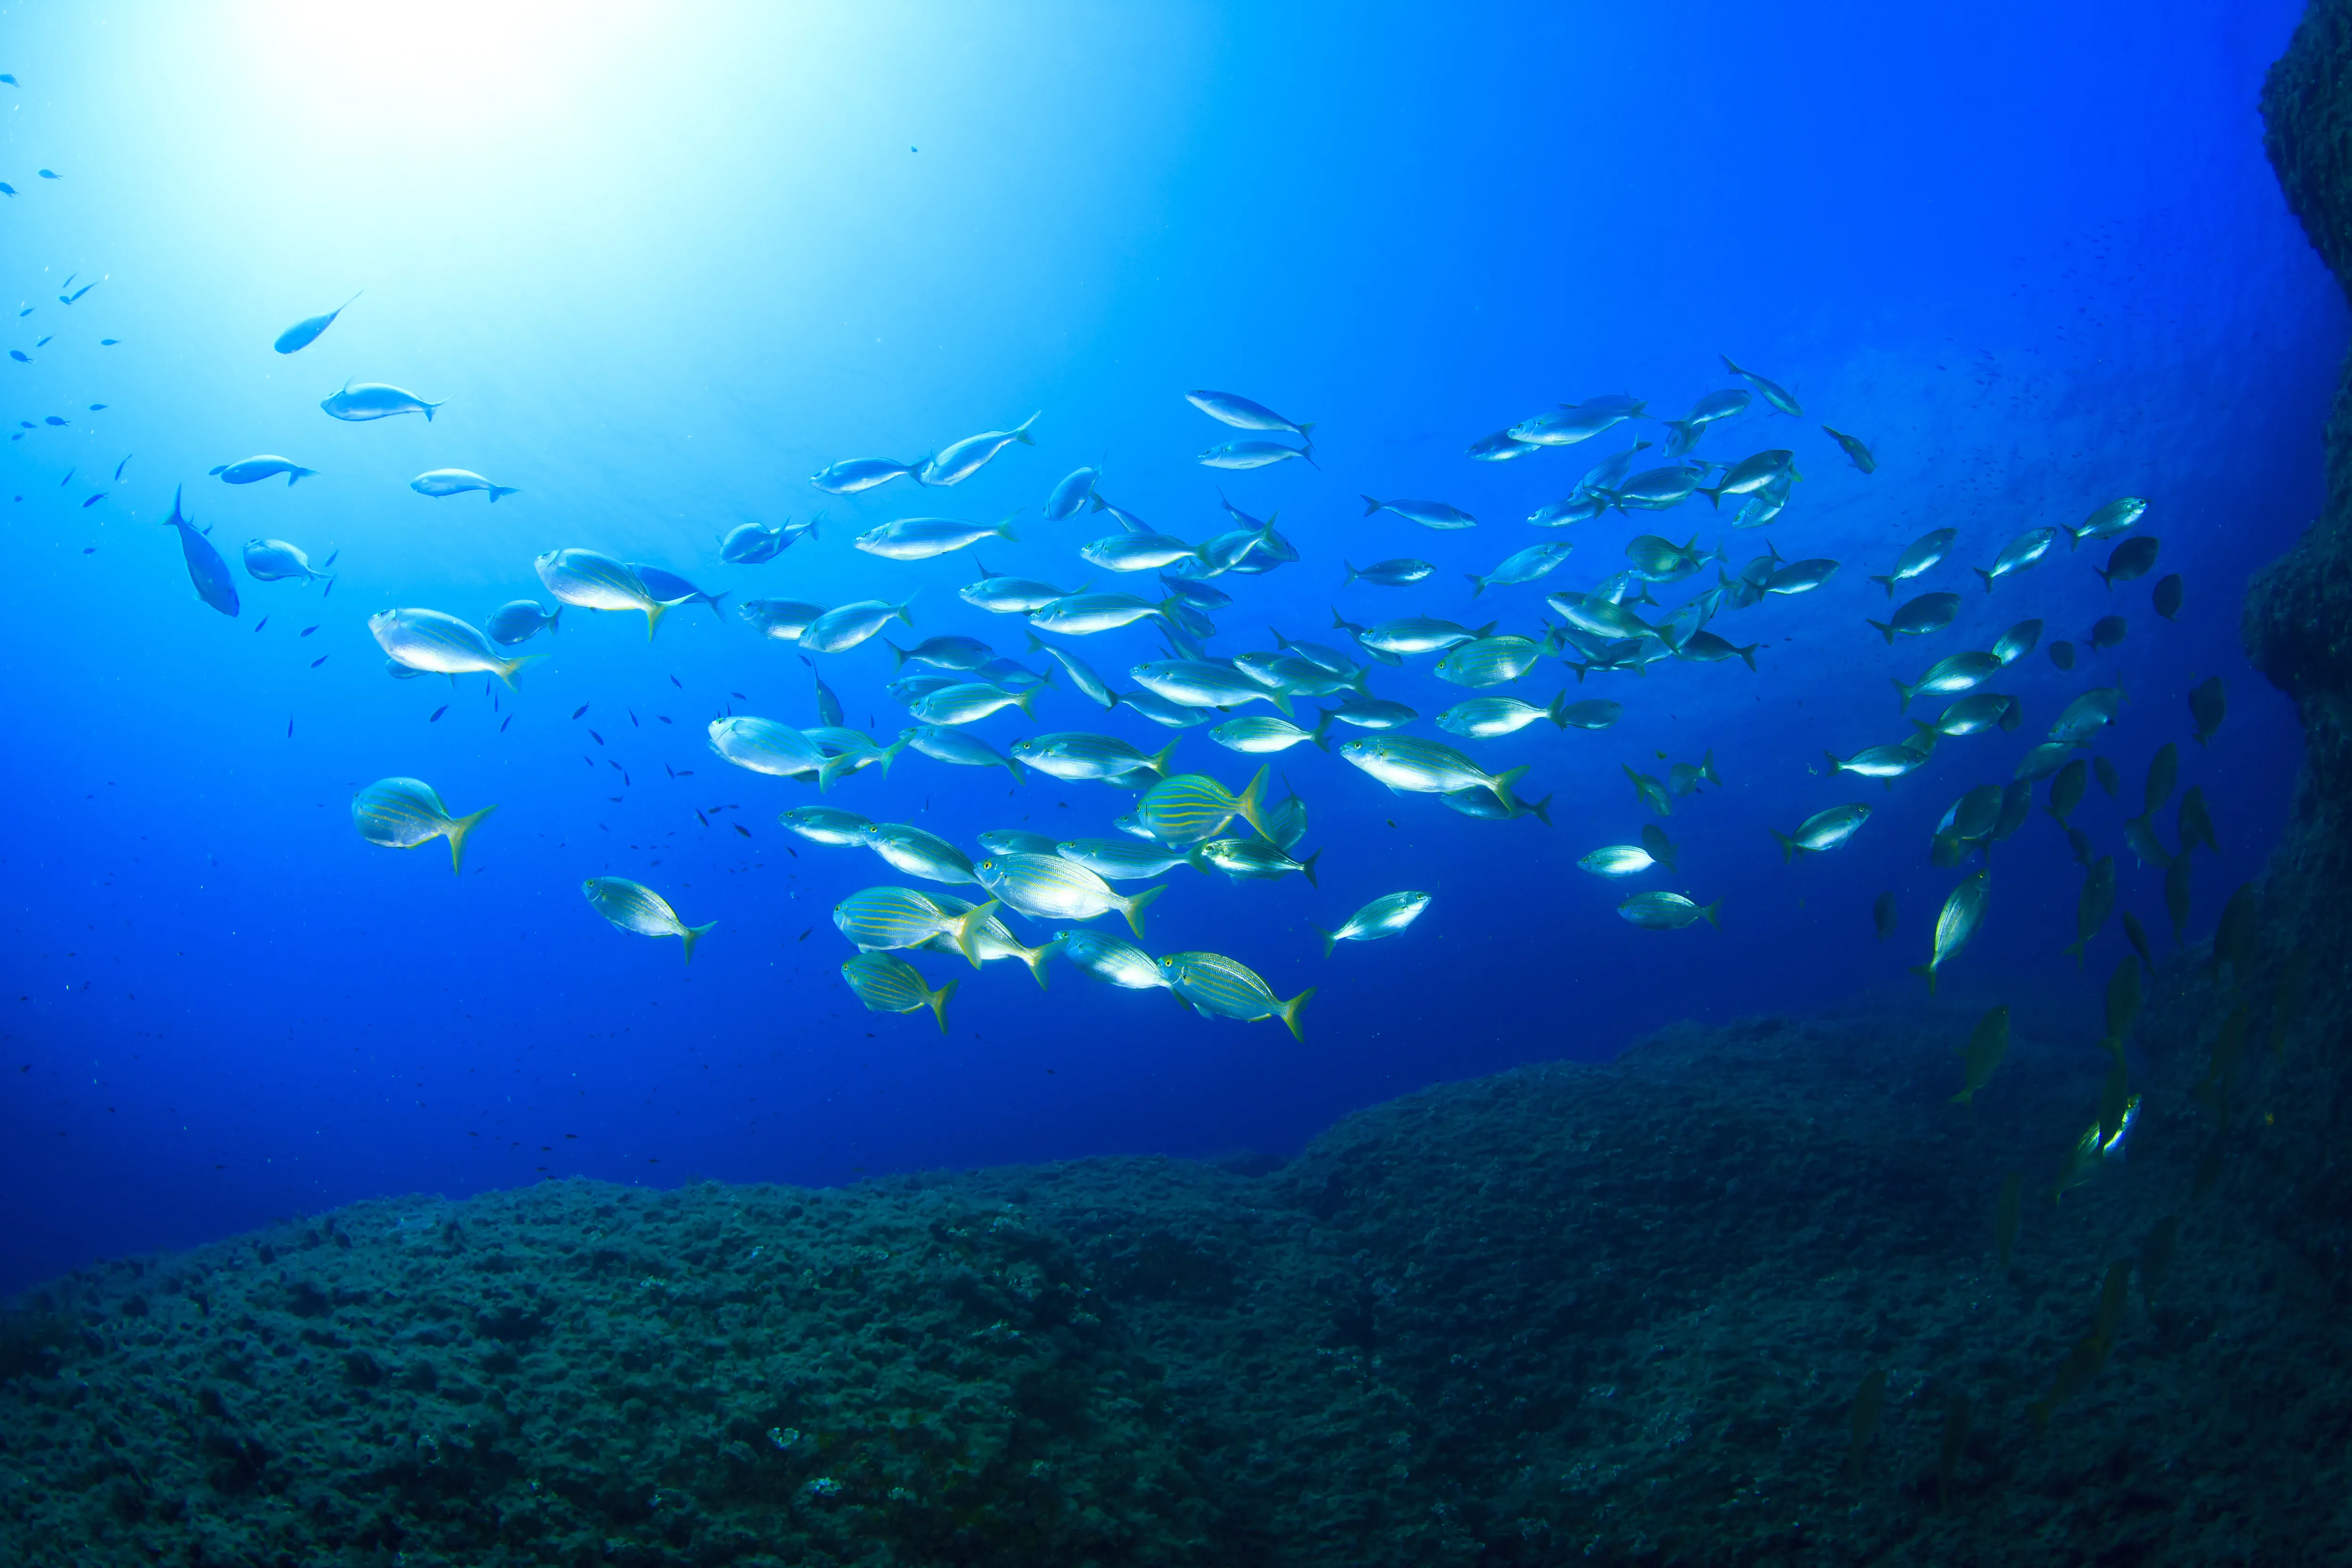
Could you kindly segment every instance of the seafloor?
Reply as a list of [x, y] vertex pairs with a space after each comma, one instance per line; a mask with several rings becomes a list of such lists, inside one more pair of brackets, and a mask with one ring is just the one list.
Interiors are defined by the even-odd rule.
[[[2352, 394], [2340, 393], [2326, 432], [2327, 510], [2248, 591], [2244, 640], [2259, 668], [2297, 701], [2308, 744], [2294, 817], [2225, 967], [2200, 942], [2152, 975], [2128, 1059], [2144, 1106], [2123, 1160], [2052, 1200], [2063, 1152], [2097, 1113], [2108, 1059], [2095, 1046], [2020, 1040], [1973, 1106], [1950, 1104], [1974, 1008], [1959, 998], [1664, 1034], [1606, 1067], [1549, 1065], [1424, 1091], [1349, 1118], [1276, 1172], [1133, 1159], [894, 1179], [834, 1191], [708, 1185], [668, 1194], [570, 1181], [453, 1203], [425, 1197], [362, 1205], [189, 1253], [100, 1265], [0, 1310], [0, 1563], [29, 1568], [429, 1568], [1165, 1564], [1937, 1563], [2352, 1564], [2352, 1163], [2344, 1154], [2352, 1058], [2344, 983], [2352, 944]], [[2352, 277], [2352, 0], [2316, 0], [2263, 95], [2269, 149], [2288, 198], [2338, 278]], [[2000, 1260], [2001, 1193], [2011, 1172], [2021, 1189], [2012, 1252]], [[2308, 1005], [2279, 1005], [2285, 957], [2301, 952]]]

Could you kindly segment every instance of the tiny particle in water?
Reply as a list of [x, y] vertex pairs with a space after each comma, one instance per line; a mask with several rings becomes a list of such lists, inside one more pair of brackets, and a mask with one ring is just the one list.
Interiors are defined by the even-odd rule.
[[448, 705], [445, 704], [441, 708], [436, 708], [429, 717], [428, 722], [436, 722], [446, 710]]

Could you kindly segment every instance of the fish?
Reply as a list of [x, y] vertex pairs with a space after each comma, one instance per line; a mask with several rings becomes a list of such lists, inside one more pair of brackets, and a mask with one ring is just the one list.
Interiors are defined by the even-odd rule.
[[1695, 493], [1706, 494], [1712, 504], [1718, 507], [1723, 495], [1751, 495], [1769, 491], [1799, 476], [1794, 465], [1793, 450], [1780, 448], [1755, 453], [1730, 467], [1713, 486], [1699, 486]]
[[860, 831], [861, 843], [903, 874], [950, 886], [977, 882], [971, 860], [950, 842], [924, 829], [898, 823], [867, 823]]
[[1740, 367], [1727, 355], [1719, 355], [1729, 371], [1746, 380], [1777, 410], [1795, 417], [1802, 417], [1802, 410], [1795, 398], [1774, 382]]
[[2088, 868], [2078, 900], [2077, 920], [2078, 940], [2062, 950], [2076, 957], [2078, 968], [2084, 967], [2087, 947], [2113, 912], [2116, 893], [2116, 867], [2113, 856], [2102, 856]]
[[857, 601], [834, 608], [814, 618], [803, 630], [797, 643], [803, 650], [820, 654], [847, 651], [877, 635], [895, 618], [911, 626], [910, 600], [896, 605], [878, 600]]
[[1171, 992], [1182, 1002], [1200, 1013], [1246, 1021], [1277, 1017], [1296, 1038], [1304, 1041], [1298, 1016], [1318, 989], [1309, 986], [1286, 1002], [1278, 1000], [1258, 973], [1228, 956], [1204, 952], [1170, 953], [1157, 961], [1157, 968]]
[[1611, 845], [1595, 850], [1580, 858], [1576, 864], [1590, 874], [1611, 879], [1618, 879], [1638, 875], [1661, 863], [1647, 848], [1633, 845]]
[[[2155, 971], [2155, 962], [2149, 939], [2143, 925], [2132, 911], [2126, 910], [2121, 912], [2120, 919], [2123, 931], [2141, 962], [2151, 973]], [[2171, 872], [2168, 868], [2168, 878]]]
[[1227, 470], [1243, 471], [1267, 467], [1290, 458], [1303, 458], [1315, 467], [1311, 445], [1304, 447], [1293, 447], [1276, 441], [1255, 440], [1227, 443], [1204, 450], [1197, 459], [1202, 465]]
[[1544, 446], [1566, 446], [1579, 443], [1602, 433], [1639, 413], [1642, 406], [1637, 401], [1629, 405], [1605, 401], [1599, 405], [1582, 404], [1559, 406], [1517, 423], [1504, 432], [1516, 441]]
[[1547, 503], [1528, 516], [1527, 521], [1533, 525], [1542, 527], [1560, 527], [1594, 520], [1605, 513], [1610, 505], [1607, 496], [1603, 493], [1580, 489], [1570, 496]]
[[1712, 763], [1712, 752], [1709, 748], [1700, 764], [1674, 763], [1669, 770], [1668, 785], [1670, 793], [1677, 798], [1693, 794], [1701, 781], [1721, 785], [1722, 782]]
[[1181, 560], [1201, 558], [1203, 548], [1168, 535], [1148, 531], [1113, 534], [1081, 546], [1078, 552], [1082, 559], [1103, 570], [1118, 574], [1159, 570]]
[[689, 964], [698, 942], [717, 925], [715, 921], [697, 927], [684, 923], [663, 896], [631, 879], [611, 876], [589, 878], [583, 884], [583, 891], [594, 910], [620, 930], [654, 938], [677, 936], [682, 942], [685, 959]]
[[2194, 845], [2200, 844], [2216, 854], [2220, 853], [2213, 823], [2201, 787], [2193, 785], [2182, 795], [2178, 815], [2178, 831], [2183, 858]]
[[2155, 584], [2152, 594], [2152, 605], [2157, 614], [2168, 621], [2176, 620], [2183, 603], [2185, 585], [2181, 574], [2176, 573], [2165, 576]]
[[1874, 456], [1867, 446], [1859, 438], [1824, 425], [1821, 427], [1836, 442], [1856, 468], [1867, 475], [1874, 473], [1876, 466]]
[[[1464, 574], [1474, 584], [1473, 597], [1477, 597], [1489, 586], [1516, 585], [1538, 580], [1554, 570], [1567, 559], [1574, 545], [1565, 542], [1540, 542], [1514, 552], [1486, 575]], [[1349, 567], [1349, 582], [1358, 574]]]
[[2176, 857], [2165, 849], [2156, 836], [2153, 826], [2144, 817], [2135, 817], [2126, 822], [2124, 828], [2125, 840], [2141, 865], [2168, 868]]
[[2007, 1051], [2010, 1035], [2010, 1008], [1999, 1005], [1983, 1015], [1975, 1026], [1968, 1043], [1958, 1049], [1963, 1059], [1965, 1086], [1950, 1099], [1953, 1103], [1971, 1104], [1974, 1094], [1987, 1083]]
[[1608, 728], [1616, 722], [1623, 711], [1622, 704], [1605, 700], [1588, 700], [1563, 706], [1557, 698], [1548, 713], [1559, 727], [1595, 731]]
[[1369, 495], [1360, 495], [1365, 504], [1364, 516], [1369, 517], [1386, 510], [1432, 530], [1445, 531], [1465, 529], [1477, 524], [1475, 516], [1444, 501], [1402, 499], [1381, 501]]
[[925, 755], [955, 765], [1004, 767], [1017, 784], [1025, 780], [1021, 763], [998, 752], [987, 742], [959, 729], [942, 725], [922, 725], [901, 731], [899, 741]]
[[1679, 547], [1662, 536], [1645, 534], [1633, 539], [1623, 548], [1634, 573], [1650, 583], [1671, 583], [1688, 576], [1700, 569], [1706, 558], [1696, 550], [1696, 538]]
[[1533, 722], [1549, 718], [1564, 728], [1564, 722], [1559, 717], [1563, 691], [1547, 707], [1539, 707], [1508, 697], [1477, 698], [1455, 705], [1439, 715], [1436, 721], [1441, 730], [1470, 739], [1485, 739], [1513, 733]]
[[824, 606], [809, 603], [777, 599], [752, 599], [739, 604], [738, 615], [766, 637], [788, 643], [796, 643], [811, 624], [827, 612]]
[[1844, 759], [1838, 758], [1834, 753], [1824, 752], [1831, 776], [1849, 771], [1886, 783], [1915, 770], [1928, 760], [1927, 752], [1907, 742], [1865, 748]]
[[961, 982], [951, 979], [935, 991], [929, 988], [918, 969], [892, 952], [875, 952], [855, 954], [840, 965], [843, 978], [867, 1010], [902, 1014], [928, 1008], [933, 1013], [941, 1035], [948, 1034], [947, 1007]]
[[1400, 735], [1382, 735], [1377, 738], [1352, 740], [1339, 747], [1341, 757], [1396, 792], [1447, 794], [1475, 785], [1490, 789], [1507, 807], [1516, 804], [1511, 787], [1527, 770], [1524, 765], [1493, 775], [1459, 752], [1442, 743]]
[[1669, 510], [1682, 503], [1696, 491], [1712, 465], [1691, 459], [1645, 470], [1625, 480], [1614, 489], [1593, 493], [1621, 511]]
[[2153, 535], [2137, 535], [2126, 540], [2113, 550], [2105, 567], [2094, 569], [2111, 591], [2116, 583], [2137, 580], [2151, 570], [2158, 555], [2159, 541]]
[[1998, 727], [2005, 731], [2015, 730], [2021, 721], [2021, 709], [2016, 699], [2000, 693], [1975, 692], [1948, 705], [1932, 726], [1923, 726], [1937, 736], [1964, 736]]
[[2124, 698], [2119, 677], [2115, 686], [2097, 688], [2075, 697], [2063, 710], [2048, 734], [2053, 742], [2072, 745], [2087, 745], [2100, 729], [2113, 721]]
[[2053, 664], [2062, 671], [2072, 671], [2076, 662], [2076, 649], [2071, 641], [2059, 641], [2051, 645], [2047, 650]]
[[1178, 743], [1172, 741], [1156, 752], [1146, 752], [1120, 738], [1080, 732], [1051, 732], [1015, 741], [1008, 750], [1026, 765], [1066, 783], [1097, 780], [1117, 781], [1142, 771], [1157, 775], [1165, 769]]
[[1050, 856], [1058, 853], [1058, 845], [1052, 836], [1014, 829], [993, 829], [976, 834], [976, 841], [984, 848], [993, 853], [1015, 853]]
[[2002, 549], [1991, 567], [1975, 569], [1990, 594], [1996, 580], [2027, 570], [2043, 559], [2055, 541], [2057, 530], [2050, 528], [2036, 528], [2020, 535]]
[[419, 779], [390, 776], [368, 785], [354, 797], [351, 806], [355, 829], [365, 841], [388, 847], [413, 848], [438, 837], [448, 840], [454, 875], [462, 874], [462, 859], [468, 835], [498, 808], [494, 804], [460, 817], [451, 815], [437, 792]]
[[234, 617], [239, 614], [240, 605], [229, 568], [216, 548], [182, 512], [182, 491], [176, 488], [173, 508], [163, 525], [177, 529], [189, 577], [200, 599], [222, 614]]
[[1617, 911], [1626, 921], [1643, 930], [1665, 931], [1684, 929], [1703, 917], [1709, 925], [1720, 930], [1717, 915], [1721, 902], [1720, 899], [1703, 906], [1681, 894], [1653, 890], [1633, 895], [1619, 905]]
[[1120, 895], [1091, 869], [1059, 856], [994, 854], [973, 864], [973, 876], [996, 900], [1032, 919], [1085, 921], [1115, 910], [1121, 913], [1137, 937], [1143, 937], [1143, 911], [1167, 889], [1164, 884], [1130, 895]]
[[332, 310], [303, 319], [281, 331], [273, 342], [273, 350], [282, 355], [295, 353], [317, 340], [360, 295], [356, 292], [344, 305]]
[[347, 381], [342, 388], [321, 402], [320, 406], [332, 417], [349, 422], [364, 422], [410, 413], [423, 413], [430, 423], [434, 411], [446, 403], [427, 402], [408, 392], [385, 384], [365, 383], [355, 384]]
[[1882, 942], [1892, 935], [1897, 926], [1897, 905], [1895, 894], [1890, 889], [1880, 893], [1874, 901], [1873, 917], [1876, 936]]
[[1380, 731], [1397, 729], [1418, 718], [1417, 711], [1402, 703], [1391, 700], [1357, 696], [1347, 699], [1337, 709], [1320, 710], [1327, 721], [1334, 721], [1360, 728]]
[[247, 541], [241, 551], [243, 563], [249, 575], [261, 582], [321, 580], [331, 583], [334, 580], [331, 574], [312, 568], [306, 553], [299, 547], [280, 540], [257, 538]]
[[229, 484], [245, 485], [284, 475], [290, 489], [300, 478], [315, 476], [317, 471], [301, 467], [284, 458], [272, 455], [260, 455], [214, 468], [207, 472]]
[[1143, 879], [1162, 875], [1176, 868], [1192, 863], [1187, 854], [1154, 841], [1130, 839], [1076, 839], [1049, 844], [1042, 850], [1029, 852], [1053, 855], [1075, 862], [1107, 881]]
[[1034, 414], [1011, 430], [984, 432], [952, 443], [922, 464], [915, 476], [919, 484], [929, 487], [950, 487], [971, 476], [1011, 444], [1034, 445], [1028, 432], [1039, 415]]
[[2213, 676], [2191, 689], [2188, 699], [2195, 728], [2193, 737], [2200, 746], [2207, 745], [2227, 717], [2226, 688], [2221, 677]]
[[957, 635], [942, 635], [926, 638], [910, 648], [901, 648], [885, 639], [885, 646], [893, 657], [893, 671], [902, 670], [910, 661], [947, 671], [967, 672], [977, 670], [995, 657], [990, 645], [976, 638]]
[[1947, 693], [1970, 690], [2003, 666], [1998, 655], [1982, 651], [1969, 651], [1948, 657], [1929, 668], [1916, 682], [1906, 684], [1898, 679], [1892, 680], [1901, 699], [1900, 710], [1907, 710], [1908, 702], [1920, 693]]
[[619, 561], [590, 550], [574, 548], [548, 551], [534, 559], [534, 569], [546, 589], [561, 603], [598, 610], [642, 610], [646, 615], [648, 641], [669, 606], [656, 597], [634, 571]]
[[1272, 754], [1301, 742], [1316, 739], [1315, 732], [1300, 729], [1285, 720], [1270, 716], [1235, 718], [1212, 729], [1210, 738], [1231, 750], [1246, 754]]
[[729, 563], [748, 564], [762, 563], [773, 559], [804, 533], [813, 533], [815, 528], [814, 521], [797, 529], [786, 523], [772, 529], [755, 521], [747, 521], [737, 525], [720, 538], [720, 557]]
[[472, 471], [454, 467], [425, 471], [411, 480], [409, 488], [419, 494], [438, 499], [475, 491], [486, 491], [491, 503], [520, 491], [518, 487], [500, 486]]
[[1129, 989], [1165, 989], [1169, 984], [1150, 954], [1132, 944], [1103, 933], [1085, 930], [1058, 931], [1045, 951], [1062, 957], [1082, 971], [1108, 984]]
[[1474, 688], [1484, 688], [1516, 680], [1527, 672], [1542, 654], [1538, 645], [1526, 637], [1507, 635], [1482, 637], [1456, 645], [1433, 665], [1432, 673], [1451, 683]]
[[2089, 771], [2086, 763], [2078, 758], [2068, 762], [2053, 776], [2047, 810], [2052, 816], [2063, 825], [2086, 793]]
[[1155, 837], [1170, 845], [1188, 845], [1205, 841], [1219, 833], [1234, 817], [1240, 816], [1262, 837], [1277, 842], [1265, 797], [1270, 770], [1262, 766], [1239, 795], [1227, 791], [1215, 778], [1203, 774], [1181, 774], [1164, 778], [1145, 793], [1137, 806], [1137, 820]]
[[1049, 600], [1028, 614], [1029, 625], [1036, 629], [1064, 635], [1090, 635], [1128, 626], [1146, 617], [1157, 616], [1165, 620], [1171, 607], [1180, 602], [1172, 598], [1155, 603], [1123, 594], [1075, 594]]
[[2038, 644], [2044, 624], [2039, 618], [2019, 622], [2008, 629], [1994, 643], [1990, 650], [2003, 666], [2010, 665], [2029, 655]]
[[1864, 803], [1851, 803], [1828, 808], [1809, 816], [1788, 835], [1768, 829], [1781, 849], [1785, 865], [1806, 852], [1821, 853], [1844, 846], [1869, 818], [1873, 809]]
[[995, 900], [950, 911], [944, 904], [918, 890], [885, 885], [860, 889], [835, 904], [831, 916], [838, 931], [863, 952], [896, 951], [921, 946], [944, 934], [975, 969], [980, 966], [978, 934], [1000, 906]]
[[1286, 693], [1267, 689], [1230, 667], [1184, 659], [1143, 662], [1131, 668], [1129, 673], [1143, 688], [1181, 707], [1201, 708], [1237, 706], [1254, 700], [1266, 700], [1286, 716], [1293, 710]]
[[866, 831], [876, 825], [857, 813], [819, 805], [795, 807], [778, 814], [778, 824], [814, 842], [832, 847], [852, 847], [865, 844]]
[[2110, 758], [2098, 756], [2093, 759], [2093, 772], [2103, 791], [2112, 799], [2120, 799], [2120, 774]]
[[1204, 390], [1185, 393], [1185, 400], [1205, 414], [1233, 427], [1248, 430], [1289, 433], [1307, 442], [1315, 425], [1295, 423], [1255, 402], [1237, 395]]
[[1204, 872], [1212, 868], [1223, 871], [1235, 879], [1275, 879], [1294, 871], [1302, 873], [1310, 886], [1319, 886], [1314, 868], [1321, 851], [1318, 850], [1302, 861], [1293, 858], [1283, 847], [1262, 838], [1224, 837], [1200, 843], [1191, 851], [1191, 863]]
[[501, 646], [515, 646], [526, 641], [541, 630], [555, 634], [563, 606], [560, 603], [552, 613], [542, 610], [536, 601], [520, 598], [503, 605], [489, 616], [487, 627], [489, 638]]
[[913, 478], [919, 485], [925, 484], [923, 470], [930, 458], [909, 464], [877, 458], [837, 460], [810, 478], [812, 486], [827, 494], [840, 496], [857, 494], [903, 476]]
[[1381, 896], [1368, 902], [1339, 926], [1332, 929], [1314, 928], [1324, 942], [1324, 957], [1330, 958], [1341, 941], [1374, 941], [1397, 936], [1422, 916], [1433, 895], [1420, 891], [1402, 891]]
[[2144, 499], [2126, 497], [2107, 503], [2091, 514], [2082, 528], [2067, 528], [2071, 549], [2077, 548], [2083, 541], [2107, 538], [2122, 532], [2133, 526], [2146, 512], [2149, 503]]
[[1954, 888], [1940, 909], [1936, 925], [1930, 957], [1926, 963], [1913, 967], [1912, 973], [1924, 976], [1928, 982], [1931, 996], [1935, 994], [1940, 970], [1960, 951], [1980, 925], [1989, 897], [1989, 868], [1980, 868]]
[[2175, 743], [2167, 742], [2153, 754], [2144, 784], [2143, 816], [2149, 816], [2169, 801], [2178, 778], [2179, 754]]
[[1207, 722], [1213, 715], [1213, 710], [1180, 706], [1153, 691], [1139, 688], [1121, 696], [1119, 704], [1131, 708], [1148, 719], [1165, 727], [1181, 729]]
[[854, 548], [886, 559], [906, 562], [931, 559], [991, 538], [1017, 542], [1019, 537], [1013, 528], [1013, 515], [992, 525], [940, 518], [911, 518], [881, 524], [853, 538]]
[[501, 658], [480, 631], [453, 616], [425, 608], [403, 608], [378, 612], [368, 619], [369, 630], [389, 658], [414, 670], [456, 676], [477, 671], [496, 674], [512, 690], [520, 669], [538, 656]]
[[1493, 462], [1506, 461], [1533, 454], [1543, 449], [1540, 443], [1522, 442], [1512, 436], [1507, 429], [1496, 432], [1473, 442], [1465, 450], [1465, 455], [1475, 460]]
[[1983, 784], [1972, 788], [1964, 794], [1947, 813], [1938, 828], [1939, 832], [1948, 833], [1964, 843], [1972, 843], [1989, 837], [1998, 821], [2004, 796], [2003, 787], [1996, 784]]
[[2101, 618], [2095, 622], [2086, 640], [2089, 647], [2095, 652], [2118, 646], [2127, 636], [2127, 622], [2123, 616], [2112, 615]]
[[668, 608], [698, 601], [708, 604], [724, 623], [719, 602], [729, 595], [727, 590], [714, 595], [704, 591], [684, 577], [661, 567], [641, 563], [626, 563], [628, 570], [635, 574], [649, 595]]
[[710, 721], [707, 727], [710, 750], [740, 768], [772, 776], [793, 778], [822, 777], [829, 761], [820, 749], [798, 730], [775, 721], [735, 714]]

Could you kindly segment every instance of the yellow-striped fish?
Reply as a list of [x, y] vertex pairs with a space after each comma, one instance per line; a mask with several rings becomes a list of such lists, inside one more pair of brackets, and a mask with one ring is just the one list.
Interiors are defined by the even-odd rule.
[[498, 808], [488, 805], [460, 818], [452, 816], [436, 791], [423, 781], [401, 776], [378, 780], [361, 792], [352, 802], [352, 817], [359, 835], [369, 842], [390, 847], [415, 847], [439, 837], [447, 838], [455, 874], [461, 872], [465, 843], [471, 831]]
[[390, 659], [409, 669], [453, 676], [478, 671], [495, 674], [512, 689], [520, 668], [540, 656], [530, 655], [502, 658], [481, 632], [458, 618], [431, 609], [402, 608], [378, 612], [368, 619], [369, 629]]
[[1238, 815], [1265, 839], [1281, 842], [1270, 826], [1265, 795], [1270, 770], [1263, 765], [1239, 796], [1228, 792], [1215, 778], [1202, 774], [1181, 774], [1164, 779], [1143, 795], [1135, 813], [1138, 822], [1161, 841], [1174, 845], [1188, 845], [1210, 838]]
[[[1045, 965], [1052, 946], [1051, 942], [1034, 947], [1022, 945], [1001, 919], [992, 913], [971, 927], [973, 952], [981, 964], [1009, 957], [1023, 961], [1042, 990], [1049, 985]], [[975, 908], [969, 901], [943, 893], [926, 894], [948, 917], [961, 916]], [[961, 952], [955, 938], [950, 932], [944, 931], [920, 945], [925, 952]]]
[[619, 561], [593, 551], [574, 548], [546, 552], [534, 560], [535, 570], [550, 593], [563, 603], [598, 610], [642, 610], [647, 617], [647, 636], [649, 640], [669, 605], [654, 596], [635, 572]]
[[1202, 1013], [1250, 1022], [1269, 1017], [1279, 1018], [1297, 1038], [1304, 1040], [1298, 1015], [1318, 989], [1310, 986], [1287, 1001], [1278, 1000], [1258, 974], [1235, 960], [1210, 952], [1173, 952], [1157, 961], [1158, 971], [1179, 999]]
[[934, 992], [912, 965], [892, 953], [877, 952], [857, 953], [840, 965], [845, 980], [868, 1010], [902, 1014], [929, 1007], [942, 1034], [948, 1033], [947, 1006], [961, 982], [950, 980]]
[[909, 889], [885, 886], [869, 888], [849, 895], [835, 905], [832, 914], [837, 928], [856, 945], [866, 952], [919, 947], [944, 932], [976, 969], [980, 964], [976, 931], [1000, 906], [995, 900], [952, 913], [929, 896]]
[[617, 877], [597, 877], [585, 879], [582, 889], [593, 909], [621, 930], [652, 937], [677, 936], [682, 940], [685, 960], [689, 963], [698, 941], [716, 925], [716, 921], [692, 927], [683, 922], [665, 898], [634, 880]]
[[1963, 947], [1981, 922], [1989, 893], [1989, 869], [1980, 869], [1956, 887], [1940, 910], [1937, 922], [1931, 956], [1927, 963], [1914, 966], [1912, 972], [1926, 977], [1934, 995], [1939, 969]]

